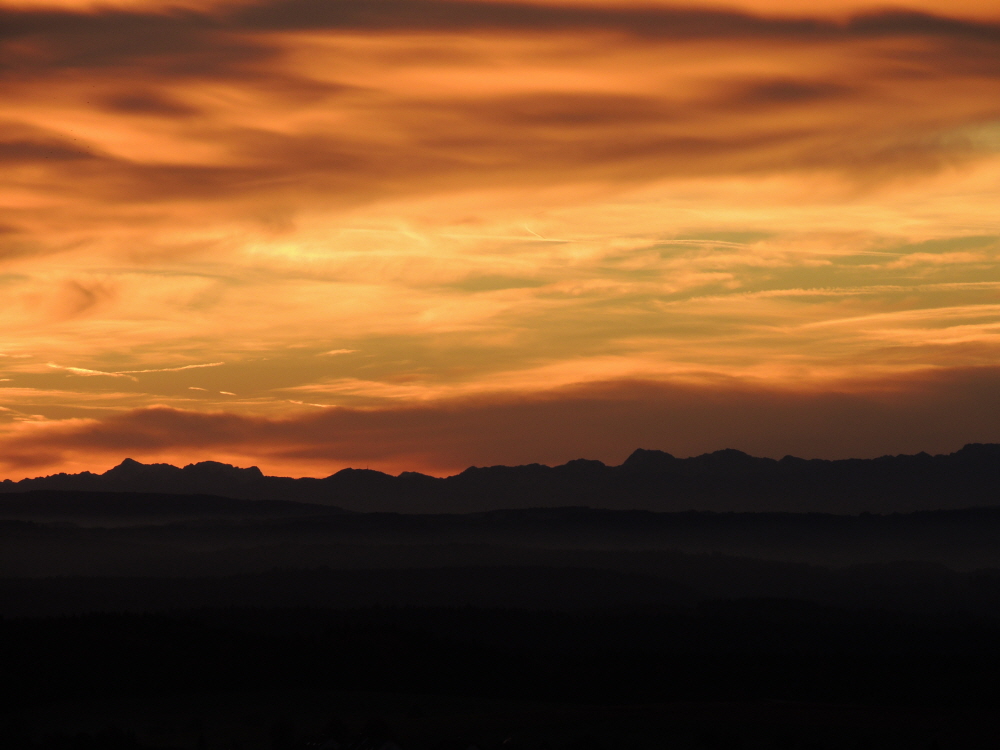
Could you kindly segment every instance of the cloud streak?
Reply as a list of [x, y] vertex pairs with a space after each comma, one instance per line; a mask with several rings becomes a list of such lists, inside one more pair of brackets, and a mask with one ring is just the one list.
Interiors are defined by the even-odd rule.
[[48, 363], [47, 367], [66, 371], [76, 375], [88, 377], [101, 376], [118, 378], [123, 377], [137, 382], [139, 380], [133, 376], [139, 374], [181, 372], [189, 370], [223, 366], [225, 362], [212, 362], [214, 363], [194, 364], [175, 367], [116, 371], [111, 372], [70, 366], [63, 366], [53, 363]]

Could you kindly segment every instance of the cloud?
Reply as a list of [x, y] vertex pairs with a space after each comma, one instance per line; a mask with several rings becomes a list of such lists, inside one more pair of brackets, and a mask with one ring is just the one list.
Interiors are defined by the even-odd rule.
[[[280, 416], [296, 406], [319, 408], [329, 434], [360, 429], [357, 455], [435, 468], [505, 456], [511, 433], [470, 427], [472, 416], [521, 419], [556, 446], [568, 440], [529, 418], [535, 407], [572, 433], [591, 434], [565, 410], [620, 409], [621, 424], [644, 424], [641, 412], [606, 394], [646, 392], [637, 384], [694, 372], [759, 378], [772, 388], [737, 386], [729, 402], [737, 412], [760, 399], [784, 415], [797, 392], [788, 385], [813, 377], [997, 362], [994, 247], [962, 242], [994, 231], [1000, 112], [1000, 25], [937, 15], [896, 11], [850, 15], [602, 3], [443, 2], [439, 0], [291, 0], [59, 10], [0, 8], [0, 199], [6, 212], [0, 242], [0, 308], [11, 351], [39, 351], [63, 370], [16, 363], [23, 408], [58, 421], [99, 400], [101, 408], [221, 405], [253, 435], [279, 429]], [[355, 455], [294, 417], [286, 433], [301, 455], [256, 443], [220, 442], [217, 448], [332, 466]], [[647, 387], [664, 425], [682, 412], [682, 385]], [[469, 449], [435, 442], [454, 420]], [[424, 437], [411, 443], [388, 427], [396, 417]], [[710, 404], [708, 386], [685, 393], [692, 403]], [[363, 437], [370, 428], [384, 436], [387, 453]], [[591, 391], [548, 391], [585, 380]], [[729, 424], [706, 404], [702, 421]], [[523, 460], [549, 449], [528, 440]], [[126, 393], [106, 395], [109, 376]], [[157, 362], [206, 363], [156, 369]]]
[[198, 110], [193, 107], [168, 99], [154, 92], [138, 92], [120, 93], [109, 97], [101, 103], [108, 111], [129, 115], [148, 115], [168, 117], [187, 117], [197, 114]]
[[[0, 161], [24, 168], [18, 178], [42, 195], [103, 207], [146, 203], [251, 201], [233, 209], [259, 215], [262, 204], [347, 207], [400, 196], [497, 186], [517, 187], [597, 181], [630, 184], [698, 176], [835, 170], [861, 181], [882, 181], [913, 173], [931, 173], [982, 155], [974, 141], [949, 135], [957, 127], [1000, 116], [994, 97], [1000, 69], [990, 73], [981, 66], [1000, 58], [1000, 25], [903, 11], [865, 14], [842, 21], [709, 9], [418, 0], [294, 0], [168, 11], [0, 9], [0, 82], [6, 99], [20, 102], [9, 129], [0, 128]], [[705, 73], [686, 73], [675, 58], [682, 47], [690, 60], [703, 60]], [[510, 59], [518, 70], [501, 85], [491, 70]], [[470, 58], [469, 34], [493, 34]], [[744, 70], [747, 57], [761, 60], [767, 75]], [[818, 53], [802, 60], [801, 44], [814, 45]], [[60, 104], [49, 114], [37, 92]], [[160, 129], [143, 128], [149, 118], [165, 120]], [[98, 127], [88, 124], [98, 113], [111, 119]], [[569, 79], [559, 77], [559, 67], [576, 71]], [[122, 71], [133, 84], [123, 90]]]
[[[97, 158], [93, 153], [83, 146], [68, 140], [57, 133], [23, 123], [6, 121], [0, 121], [0, 164], [15, 166], [21, 164], [56, 162], [75, 162], [91, 160]], [[12, 228], [8, 227], [6, 231], [10, 232]]]
[[68, 366], [63, 366], [53, 363], [48, 363], [48, 367], [66, 371], [72, 374], [87, 377], [93, 377], [100, 376], [118, 378], [126, 378], [137, 382], [137, 378], [125, 373], [111, 372]]
[[844, 23], [816, 18], [768, 16], [716, 8], [708, 9], [663, 6], [546, 4], [522, 2], [468, 2], [441, 0], [343, 0], [333, 3], [322, 0], [279, 0], [235, 9], [230, 18], [238, 26], [256, 29], [356, 29], [387, 31], [498, 31], [611, 30], [637, 37], [670, 40], [702, 39], [856, 37], [896, 35], [941, 35], [1000, 40], [1000, 27], [990, 23], [953, 19], [920, 12], [886, 11], [861, 14]]
[[63, 366], [53, 363], [48, 363], [49, 368], [64, 370], [73, 374], [88, 377], [101, 376], [117, 378], [126, 378], [133, 381], [139, 381], [134, 375], [138, 374], [155, 373], [178, 372], [195, 369], [218, 367], [225, 364], [223, 361], [210, 363], [196, 364], [167, 368], [113, 371], [113, 372], [68, 366]]
[[147, 369], [135, 370], [125, 370], [115, 374], [135, 374], [150, 373], [177, 372], [195, 369], [218, 367], [224, 365], [226, 362], [213, 362], [209, 363], [194, 364], [168, 368]]
[[800, 80], [792, 78], [773, 78], [754, 81], [732, 83], [725, 96], [720, 98], [719, 105], [727, 109], [771, 107], [814, 103], [824, 100], [844, 98], [854, 93], [852, 88], [836, 82]]
[[227, 8], [170, 12], [112, 9], [83, 11], [0, 8], [0, 38], [38, 38], [43, 35], [60, 38], [63, 59], [86, 65], [176, 53], [210, 52], [218, 57], [239, 59], [254, 47], [219, 37], [221, 32], [265, 32], [319, 30], [358, 30], [388, 32], [434, 32], [613, 31], [645, 39], [679, 40], [702, 39], [784, 39], [863, 38], [918, 35], [992, 41], [1000, 40], [1000, 26], [992, 22], [950, 18], [929, 13], [895, 10], [861, 13], [843, 22], [818, 17], [767, 15], [725, 9], [646, 5], [591, 5], [433, 0], [272, 0], [266, 3], [232, 4]]

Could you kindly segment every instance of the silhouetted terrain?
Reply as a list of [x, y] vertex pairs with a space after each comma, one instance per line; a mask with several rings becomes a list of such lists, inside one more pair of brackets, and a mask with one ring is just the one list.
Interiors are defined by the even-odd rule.
[[[510, 566], [585, 567], [636, 572], [669, 571], [673, 559], [715, 556], [837, 568], [905, 562], [962, 571], [1000, 567], [1000, 507], [887, 515], [860, 515], [617, 511], [580, 508], [508, 510], [469, 514], [344, 513], [328, 507], [280, 502], [239, 502], [213, 498], [74, 493], [64, 498], [53, 492], [17, 496], [13, 508], [0, 498], [0, 575], [25, 577], [79, 575], [116, 576], [128, 575], [183, 576], [229, 575], [281, 569], [429, 568], [455, 566]], [[27, 516], [56, 518], [54, 522], [16, 520]], [[97, 510], [91, 518], [84, 510], [90, 504]]]
[[[768, 461], [729, 451], [683, 460], [639, 450], [620, 468], [582, 461], [563, 466], [474, 469], [448, 479], [347, 471], [324, 480], [291, 480], [211, 463], [181, 468], [126, 463], [104, 475], [59, 476], [4, 485], [0, 511], [0, 746], [17, 750], [320, 750], [514, 750], [792, 748], [993, 748], [1000, 724], [1000, 510], [995, 492], [1000, 446], [969, 446], [955, 454], [838, 462]], [[824, 508], [829, 512], [733, 512], [758, 507]], [[359, 512], [398, 506], [421, 512]]]
[[0, 492], [51, 490], [201, 494], [248, 499], [278, 499], [336, 505], [348, 510], [416, 513], [467, 512], [514, 508], [580, 506], [616, 509], [821, 512], [834, 513], [881, 513], [958, 508], [1000, 504], [1000, 444], [971, 444], [950, 455], [887, 456], [875, 459], [819, 460], [756, 458], [735, 450], [726, 450], [682, 460], [656, 450], [637, 450], [619, 467], [582, 459], [559, 466], [473, 467], [453, 477], [437, 478], [407, 471], [397, 477], [370, 470], [346, 469], [324, 479], [266, 477], [255, 467], [243, 469], [212, 461], [179, 468], [164, 464], [144, 465], [129, 459], [103, 474], [60, 475], [0, 483]]
[[1000, 508], [875, 515], [618, 511], [575, 508], [510, 510], [468, 514], [347, 513], [333, 507], [278, 501], [244, 501], [213, 497], [46, 491], [0, 498], [0, 615], [57, 614], [102, 611], [154, 611], [215, 605], [344, 607], [378, 605], [514, 607], [544, 609], [686, 604], [720, 598], [779, 597], [847, 607], [887, 607], [907, 611], [1000, 614]]
[[874, 609], [932, 615], [952, 615], [1000, 618], [1000, 571], [990, 569], [961, 574], [940, 566], [901, 564], [858, 566], [840, 570], [722, 557], [665, 556], [659, 560], [621, 560], [581, 554], [564, 559], [557, 566], [497, 565], [403, 568], [283, 570], [226, 576], [148, 576], [142, 577], [66, 576], [46, 578], [0, 578], [0, 599], [5, 616], [33, 616], [115, 612], [155, 612], [211, 606], [352, 608], [370, 606], [500, 607], [542, 611], [576, 611], [620, 607], [688, 607], [711, 601], [765, 598], [798, 601], [857, 610]]
[[[24, 650], [3, 653], [3, 672], [20, 686], [3, 685], [9, 696], [115, 695], [130, 690], [227, 689], [280, 687], [406, 691], [460, 692], [484, 697], [576, 702], [629, 703], [664, 700], [734, 700], [761, 699], [941, 705], [985, 705], [1000, 697], [1000, 685], [992, 677], [1000, 668], [1000, 630], [997, 625], [856, 612], [784, 601], [716, 602], [688, 610], [662, 609], [557, 613], [468, 608], [384, 608], [332, 611], [309, 609], [209, 609], [163, 615], [109, 615], [0, 622], [3, 641], [24, 643]], [[65, 677], [57, 682], [48, 677], [57, 672]]]
[[123, 750], [138, 747], [268, 750], [303, 750], [324, 747], [378, 750], [390, 739], [405, 750], [486, 750], [679, 749], [980, 750], [996, 747], [1000, 627], [994, 622], [918, 618], [767, 600], [713, 603], [686, 610], [657, 609], [562, 613], [462, 608], [381, 608], [340, 611], [308, 609], [213, 609], [157, 615], [113, 615], [0, 621], [0, 637], [7, 648], [0, 650], [0, 715], [0, 739], [8, 749]]
[[276, 519], [335, 514], [341, 510], [333, 506], [285, 501], [247, 500], [198, 494], [169, 494], [149, 492], [121, 492], [47, 491], [26, 491], [0, 497], [0, 519], [72, 523], [84, 526], [110, 526], [164, 523], [190, 520], [237, 519]]

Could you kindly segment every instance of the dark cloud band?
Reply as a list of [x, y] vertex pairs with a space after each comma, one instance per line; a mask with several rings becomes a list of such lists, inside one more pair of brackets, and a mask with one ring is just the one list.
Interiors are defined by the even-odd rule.
[[888, 11], [857, 15], [844, 22], [805, 16], [791, 17], [762, 16], [738, 11], [617, 6], [597, 7], [494, 2], [452, 2], [445, 0], [281, 0], [237, 6], [221, 12], [172, 11], [156, 13], [113, 10], [86, 12], [0, 10], [0, 39], [51, 34], [112, 40], [119, 52], [151, 53], [167, 51], [179, 52], [198, 44], [197, 34], [222, 31], [281, 31], [323, 29], [394, 31], [543, 31], [576, 30], [615, 31], [639, 37], [667, 39], [730, 39], [759, 37], [816, 38], [856, 38], [908, 35], [955, 37], [1000, 41], [1000, 26], [992, 23], [955, 19], [923, 13]]
[[890, 453], [949, 452], [969, 441], [1000, 442], [1000, 368], [967, 368], [923, 373], [814, 391], [792, 391], [728, 381], [700, 385], [635, 381], [610, 382], [535, 395], [443, 401], [430, 405], [375, 409], [332, 409], [276, 419], [224, 413], [200, 413], [164, 408], [141, 409], [93, 423], [58, 426], [8, 440], [4, 452], [11, 469], [57, 462], [68, 454], [120, 458], [126, 454], [184, 456], [190, 461], [219, 454], [240, 455], [272, 465], [307, 462], [335, 467], [360, 463], [444, 472], [475, 464], [559, 463], [582, 456], [618, 463], [635, 447], [654, 447], [685, 456], [732, 446], [760, 456], [863, 457]]

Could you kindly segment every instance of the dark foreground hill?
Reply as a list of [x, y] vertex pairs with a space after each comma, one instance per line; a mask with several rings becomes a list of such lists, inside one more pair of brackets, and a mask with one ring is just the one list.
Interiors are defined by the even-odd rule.
[[553, 467], [543, 465], [472, 467], [455, 476], [440, 478], [409, 472], [394, 476], [371, 470], [345, 469], [325, 478], [294, 478], [265, 476], [256, 467], [240, 468], [209, 461], [178, 468], [167, 464], [145, 465], [130, 459], [102, 474], [64, 474], [0, 483], [0, 493], [36, 490], [201, 494], [252, 500], [285, 500], [338, 506], [346, 510], [412, 513], [461, 513], [500, 509], [574, 506], [615, 509], [812, 512], [835, 513], [884, 513], [961, 508], [1000, 504], [1000, 444], [970, 444], [952, 454], [931, 456], [927, 454], [888, 456], [873, 459], [819, 460], [757, 458], [732, 449], [684, 459], [656, 450], [637, 450], [619, 467], [582, 459]]
[[[325, 507], [275, 501], [234, 501], [211, 497], [50, 492], [11, 496], [0, 501], [0, 615], [112, 611], [152, 611], [210, 605], [347, 607], [375, 605], [516, 607], [546, 609], [687, 604], [719, 598], [772, 597], [851, 607], [888, 607], [909, 611], [977, 613], [1000, 617], [1000, 508], [885, 515], [861, 515], [620, 511], [579, 508], [511, 510], [469, 514], [346, 513]], [[4, 519], [5, 510], [22, 512], [35, 500], [34, 520]], [[67, 506], [77, 515], [77, 523], [66, 522]], [[95, 514], [85, 516], [88, 496]]]
[[154, 615], [109, 614], [67, 618], [1, 620], [0, 744], [7, 750], [197, 750], [316, 750], [320, 748], [441, 750], [991, 750], [996, 747], [1000, 629], [993, 623], [940, 621], [780, 602], [715, 603], [687, 610], [560, 613], [464, 608], [372, 608], [343, 611], [307, 609], [217, 609]]
[[332, 515], [343, 512], [335, 506], [275, 500], [248, 500], [199, 494], [169, 494], [154, 492], [99, 492], [35, 490], [0, 496], [0, 519], [55, 523], [62, 522], [88, 526], [106, 527], [216, 520], [271, 520]]
[[0, 512], [0, 747], [13, 750], [317, 750], [573, 750], [660, 749], [975, 750], [996, 747], [1000, 719], [1000, 446], [969, 446], [949, 456], [900, 456], [864, 461], [772, 461], [727, 451], [686, 460], [641, 450], [620, 467], [579, 460], [562, 466], [492, 467], [443, 478], [349, 470], [324, 479], [290, 480], [210, 462], [181, 468], [126, 462], [103, 475], [58, 476], [2, 485]]
[[640, 558], [661, 553], [726, 556], [840, 568], [855, 565], [921, 562], [963, 571], [1000, 567], [1000, 507], [893, 514], [745, 513], [625, 511], [576, 507], [503, 510], [461, 514], [348, 513], [335, 507], [283, 501], [247, 501], [195, 495], [39, 491], [0, 496], [0, 576], [103, 575], [228, 575], [274, 569], [437, 567], [451, 565], [550, 565], [557, 559], [582, 554]]
[[654, 750], [788, 750], [795, 748], [910, 750], [995, 748], [1000, 717], [1000, 507], [876, 514], [660, 512], [572, 507], [501, 510], [461, 514], [347, 513], [329, 505], [182, 495], [47, 490], [7, 494], [0, 501], [0, 745], [13, 750], [334, 750]]

